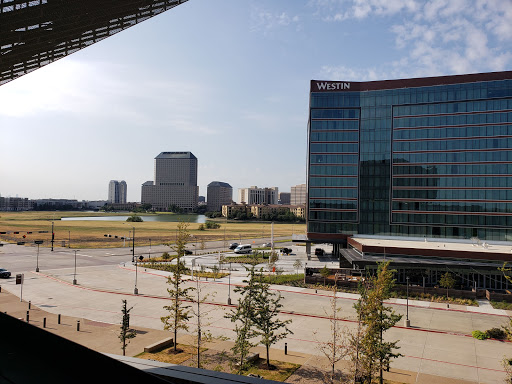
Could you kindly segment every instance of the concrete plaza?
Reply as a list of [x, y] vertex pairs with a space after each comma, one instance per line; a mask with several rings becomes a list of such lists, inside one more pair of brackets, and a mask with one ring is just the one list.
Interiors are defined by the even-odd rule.
[[[59, 249], [52, 253], [47, 250], [41, 250], [38, 261], [33, 248], [10, 245], [5, 245], [0, 254], [0, 266], [16, 273], [24, 273], [23, 301], [31, 301], [32, 305], [52, 316], [59, 314], [67, 318], [82, 319], [84, 326], [90, 325], [88, 334], [80, 334], [80, 342], [102, 352], [120, 353], [117, 331], [121, 318], [121, 299], [128, 299], [128, 306], [133, 306], [131, 324], [138, 329], [144, 329], [146, 333], [134, 340], [129, 347], [128, 355], [140, 353], [142, 344], [147, 345], [169, 335], [163, 331], [160, 317], [165, 315], [167, 273], [135, 267], [126, 248], [109, 250], [78, 250], [76, 275], [74, 267], [74, 251]], [[403, 356], [393, 361], [392, 368], [399, 376], [393, 379], [405, 382], [463, 382], [498, 383], [504, 379], [504, 371], [500, 363], [503, 357], [512, 355], [512, 344], [493, 340], [477, 340], [469, 336], [474, 329], [484, 330], [506, 324], [510, 313], [486, 307], [472, 307], [431, 303], [409, 300], [410, 328], [403, 328], [403, 321], [385, 334], [388, 340], [399, 340], [400, 352]], [[283, 356], [284, 343], [287, 343], [289, 354], [300, 356], [302, 365], [319, 358], [318, 344], [327, 340], [330, 332], [329, 310], [330, 292], [280, 286], [271, 286], [282, 294], [284, 306], [281, 317], [292, 320], [290, 328], [294, 333], [276, 345], [272, 352], [276, 357]], [[245, 268], [233, 264], [235, 270], [230, 278], [200, 282], [203, 292], [211, 294], [209, 301], [210, 331], [215, 336], [234, 338], [233, 324], [223, 316], [235, 307], [226, 305], [230, 296], [234, 305], [239, 297], [233, 290], [234, 286], [241, 283], [245, 276]], [[342, 308], [343, 323], [350, 331], [356, 327], [354, 303], [358, 295], [341, 293], [338, 298]], [[26, 310], [26, 303], [19, 303], [21, 288], [12, 278], [0, 282], [2, 290], [17, 296], [18, 304], [16, 316]], [[282, 257], [280, 261], [283, 268], [291, 269], [296, 258], [306, 263], [306, 256], [300, 247], [293, 246], [294, 254]], [[405, 300], [394, 299], [388, 302], [397, 313], [406, 314]], [[200, 259], [196, 256], [188, 257], [188, 264], [195, 257], [207, 264], [215, 261], [215, 256], [204, 255]], [[0, 297], [0, 310], [10, 312], [6, 307], [3, 293]], [[307, 265], [323, 265], [327, 261], [310, 260]], [[69, 332], [72, 340], [77, 332]], [[35, 273], [36, 262], [41, 270]], [[138, 294], [134, 294], [136, 282]], [[78, 285], [71, 283], [76, 278]], [[228, 344], [217, 348], [227, 348]], [[98, 339], [96, 333], [102, 333]]]

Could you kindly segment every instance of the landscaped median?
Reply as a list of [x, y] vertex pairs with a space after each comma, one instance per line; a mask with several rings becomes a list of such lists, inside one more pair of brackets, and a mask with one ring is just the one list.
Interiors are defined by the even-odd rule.
[[[173, 347], [165, 348], [152, 352], [144, 352], [135, 356], [142, 359], [151, 359], [166, 363], [185, 365], [183, 366], [197, 367], [197, 347], [184, 344], [177, 344], [178, 353], [175, 353]], [[243, 374], [256, 376], [269, 380], [284, 381], [294, 373], [300, 366], [300, 364], [271, 360], [272, 369], [266, 369], [266, 360], [258, 356]], [[230, 351], [220, 351], [216, 349], [201, 348], [201, 368], [221, 372], [236, 374], [238, 370], [236, 366], [236, 359]], [[216, 340], [213, 344], [217, 342], [224, 340]]]
[[[199, 270], [193, 270], [193, 276], [203, 278], [210, 278], [217, 279], [222, 278], [229, 275], [229, 273], [223, 272], [216, 266], [211, 268], [210, 267], [211, 271], [206, 271], [203, 267]], [[140, 267], [148, 269], [152, 269], [170, 272], [174, 271], [176, 267], [176, 264], [166, 263], [158, 263], [143, 263], [139, 264]], [[192, 272], [190, 268], [182, 267], [182, 274], [191, 276]]]

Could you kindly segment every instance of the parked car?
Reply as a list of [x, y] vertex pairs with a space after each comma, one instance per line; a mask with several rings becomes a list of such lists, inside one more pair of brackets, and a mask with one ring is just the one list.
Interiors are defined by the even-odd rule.
[[229, 249], [235, 249], [237, 248], [239, 244], [237, 243], [232, 243], [229, 245]]
[[245, 244], [247, 245], [241, 245], [237, 246], [234, 252], [237, 254], [243, 254], [248, 253], [248, 254], [252, 253], [252, 246], [249, 244]]
[[11, 276], [11, 272], [8, 271], [8, 270], [1, 268], [0, 269], [0, 278], [9, 278]]
[[322, 248], [316, 248], [315, 251], [315, 255], [318, 256], [323, 256], [325, 252]]
[[192, 255], [193, 253], [191, 250], [185, 249], [184, 252], [185, 255]]
[[288, 255], [292, 253], [292, 249], [290, 248], [283, 248], [282, 247], [281, 252], [287, 255]]
[[261, 247], [272, 247], [272, 243], [265, 243], [261, 245], [263, 246]]

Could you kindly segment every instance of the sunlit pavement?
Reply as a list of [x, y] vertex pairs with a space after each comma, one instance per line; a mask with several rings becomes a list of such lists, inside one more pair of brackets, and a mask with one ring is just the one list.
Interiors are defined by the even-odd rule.
[[[74, 251], [39, 255], [40, 273], [35, 272], [35, 257], [32, 249], [24, 250], [16, 246], [5, 246], [0, 254], [0, 266], [16, 273], [22, 272], [26, 275], [23, 287], [23, 300], [31, 300], [33, 304], [51, 313], [84, 318], [100, 322], [116, 324], [120, 322], [121, 300], [127, 299], [129, 305], [133, 307], [131, 321], [134, 326], [162, 330], [160, 317], [166, 314], [163, 308], [167, 299], [167, 273], [138, 267], [136, 271], [124, 248], [122, 256], [114, 250], [94, 250], [78, 251], [76, 275], [74, 265]], [[495, 383], [503, 381], [504, 373], [500, 363], [504, 355], [512, 355], [512, 344], [491, 340], [480, 341], [469, 336], [472, 331], [478, 329], [483, 331], [507, 323], [506, 312], [478, 313], [478, 308], [469, 308], [465, 306], [425, 303], [410, 300], [408, 309], [412, 328], [403, 328], [403, 321], [387, 332], [386, 338], [390, 340], [400, 339], [400, 352], [403, 356], [393, 362], [392, 366], [396, 368], [476, 382]], [[280, 286], [273, 286], [283, 297], [282, 319], [293, 319], [290, 329], [295, 333], [276, 345], [276, 349], [284, 349], [284, 342], [288, 343], [288, 350], [309, 354], [320, 354], [317, 348], [318, 342], [327, 340], [330, 331], [329, 312], [329, 303], [332, 293], [318, 290]], [[232, 264], [233, 272], [230, 278], [226, 277], [215, 281], [201, 279], [200, 285], [204, 293], [212, 294], [208, 301], [210, 330], [214, 336], [234, 337], [233, 324], [223, 316], [234, 307], [227, 306], [229, 296], [233, 304], [237, 303], [238, 295], [233, 289], [245, 279], [245, 270], [242, 265]], [[352, 294], [339, 294], [344, 326], [353, 330], [357, 324], [353, 305], [358, 296]], [[296, 272], [292, 265], [296, 259], [306, 262], [305, 256], [299, 247], [293, 246], [295, 255], [282, 257], [278, 265], [290, 272]], [[0, 281], [2, 288], [20, 297], [21, 285], [15, 285], [15, 278]], [[187, 264], [196, 257], [196, 267], [202, 260], [206, 266], [215, 262], [217, 255], [197, 257], [192, 255], [186, 258]], [[390, 304], [397, 313], [406, 314], [405, 300], [390, 300]], [[312, 259], [308, 264], [323, 266], [324, 262]], [[196, 286], [195, 281], [186, 284]], [[76, 277], [77, 285], [71, 284]], [[134, 294], [136, 284], [138, 295]]]

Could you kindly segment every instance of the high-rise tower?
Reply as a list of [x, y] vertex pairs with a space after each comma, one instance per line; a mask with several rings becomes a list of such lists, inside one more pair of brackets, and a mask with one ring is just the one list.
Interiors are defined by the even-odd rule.
[[154, 181], [145, 182], [142, 186], [142, 191], [141, 202], [144, 204], [151, 204], [154, 209], [165, 211], [169, 210], [170, 207], [175, 206], [189, 212], [194, 210], [197, 206], [198, 193], [197, 178], [197, 158], [190, 152], [162, 152], [155, 158], [154, 173]]

